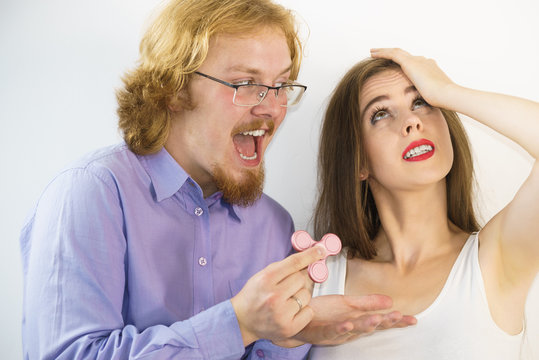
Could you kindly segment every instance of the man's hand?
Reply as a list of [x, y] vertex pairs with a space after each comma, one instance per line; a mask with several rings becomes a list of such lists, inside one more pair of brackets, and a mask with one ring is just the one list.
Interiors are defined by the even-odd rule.
[[403, 316], [399, 311], [393, 311], [385, 314], [377, 312], [389, 309], [393, 305], [390, 297], [382, 295], [352, 296], [338, 295], [326, 295], [313, 298], [308, 306], [314, 311], [314, 317], [308, 325], [296, 335], [286, 341], [281, 341], [277, 345], [290, 347], [308, 343], [320, 345], [338, 345], [374, 331], [395, 328], [400, 328], [416, 324], [417, 320], [412, 316]]
[[324, 250], [319, 246], [294, 254], [281, 261], [269, 265], [249, 279], [240, 292], [230, 300], [236, 313], [245, 346], [261, 338], [268, 339], [274, 342], [280, 342], [295, 335], [306, 326], [313, 319], [314, 311], [308, 306], [311, 300], [311, 292], [306, 285], [306, 276], [303, 270], [310, 264], [325, 257]]

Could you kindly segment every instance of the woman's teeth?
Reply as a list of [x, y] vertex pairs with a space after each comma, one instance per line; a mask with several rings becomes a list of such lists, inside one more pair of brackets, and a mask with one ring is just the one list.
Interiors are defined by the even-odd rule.
[[410, 150], [405, 154], [404, 158], [405, 160], [410, 158], [424, 154], [433, 150], [432, 146], [428, 145], [421, 145]]

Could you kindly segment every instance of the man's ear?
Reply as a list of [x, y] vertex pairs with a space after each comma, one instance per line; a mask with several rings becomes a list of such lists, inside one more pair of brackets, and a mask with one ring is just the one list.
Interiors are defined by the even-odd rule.
[[169, 98], [167, 108], [172, 112], [178, 112], [184, 110], [192, 110], [194, 107], [192, 103], [188, 92], [186, 89], [182, 89], [174, 95]]
[[168, 101], [168, 109], [172, 112], [178, 112], [182, 110], [183, 108], [184, 101], [181, 98], [179, 94], [174, 94], [176, 95], [171, 96]]

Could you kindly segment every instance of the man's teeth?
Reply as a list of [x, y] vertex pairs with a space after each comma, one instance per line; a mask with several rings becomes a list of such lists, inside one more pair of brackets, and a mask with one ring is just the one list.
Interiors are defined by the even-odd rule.
[[251, 156], [250, 157], [240, 153], [241, 154], [239, 154], [242, 159], [247, 160], [255, 160], [257, 158], [257, 154], [256, 152]]
[[254, 130], [250, 131], [242, 132], [242, 135], [246, 135], [255, 136], [264, 136], [265, 134], [265, 130], [260, 129], [258, 130]]
[[[250, 131], [242, 132], [242, 135], [248, 136], [252, 136], [256, 137], [260, 136], [264, 136], [266, 131], [261, 129], [257, 129], [259, 130], [254, 130]], [[253, 160], [257, 159], [258, 156], [256, 150], [255, 153], [251, 156], [247, 156], [241, 153], [239, 154], [242, 159], [247, 160]]]
[[405, 160], [410, 158], [424, 154], [433, 150], [432, 146], [428, 145], [421, 145], [410, 150], [405, 154], [404, 158]]

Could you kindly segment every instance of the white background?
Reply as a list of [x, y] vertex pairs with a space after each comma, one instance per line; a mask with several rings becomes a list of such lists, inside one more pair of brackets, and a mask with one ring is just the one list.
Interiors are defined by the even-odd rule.
[[[20, 359], [22, 355], [20, 340], [22, 292], [22, 281], [18, 235], [25, 216], [47, 183], [65, 165], [91, 150], [120, 141], [116, 123], [114, 89], [121, 85], [120, 76], [136, 63], [139, 41], [147, 19], [158, 0], [96, 0], [92, 1], [56, 0], [1, 0], [0, 5], [0, 163], [1, 167], [0, 242], [0, 359]], [[292, 213], [298, 228], [308, 228], [316, 186], [316, 159], [319, 125], [328, 96], [337, 81], [351, 65], [368, 55], [371, 47], [397, 46], [436, 59], [442, 68], [457, 82], [470, 87], [507, 93], [539, 101], [539, 3], [535, 0], [455, 0], [451, 1], [407, 0], [348, 1], [280, 0], [282, 4], [297, 11], [304, 23], [302, 32], [307, 41], [306, 54], [299, 80], [310, 87], [300, 108], [290, 112], [268, 152], [266, 192], [278, 200]], [[510, 200], [529, 172], [532, 159], [514, 144], [468, 119], [464, 119], [473, 146], [479, 185], [479, 205], [484, 219], [488, 219]], [[529, 298], [529, 328], [535, 359], [539, 359], [539, 287], [537, 283]], [[518, 125], [519, 118], [507, 119]]]

